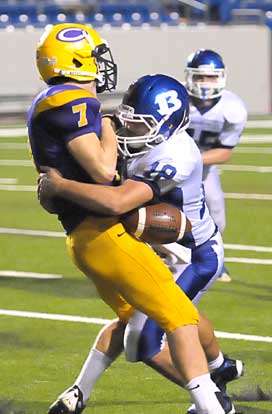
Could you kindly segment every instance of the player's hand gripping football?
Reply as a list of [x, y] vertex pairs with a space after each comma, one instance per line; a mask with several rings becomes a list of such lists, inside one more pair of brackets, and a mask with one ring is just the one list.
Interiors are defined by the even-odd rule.
[[42, 172], [39, 174], [38, 183], [38, 198], [41, 205], [45, 210], [52, 214], [56, 213], [55, 206], [54, 207], [53, 197], [57, 195], [58, 191], [58, 186], [60, 182], [61, 175], [59, 171], [50, 167], [42, 166], [41, 169]]

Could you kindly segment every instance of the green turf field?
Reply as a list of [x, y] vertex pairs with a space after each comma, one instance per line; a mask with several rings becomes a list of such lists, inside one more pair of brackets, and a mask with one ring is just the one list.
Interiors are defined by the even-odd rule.
[[[79, 316], [110, 319], [114, 317], [112, 312], [98, 297], [92, 285], [72, 264], [66, 252], [64, 237], [19, 234], [19, 230], [45, 230], [62, 232], [61, 227], [54, 216], [47, 214], [40, 208], [32, 187], [37, 183], [35, 169], [25, 161], [30, 161], [25, 137], [2, 138], [0, 140], [0, 225], [1, 229], [0, 238], [1, 303], [0, 308], [0, 349], [1, 369], [0, 414], [43, 414], [60, 392], [70, 385], [75, 378], [101, 325], [89, 323], [52, 320], [29, 317], [4, 315], [2, 310]], [[233, 277], [233, 282], [228, 284], [217, 282], [202, 300], [200, 307], [210, 317], [217, 331], [244, 334], [243, 339], [218, 339], [224, 352], [245, 362], [245, 377], [229, 385], [229, 392], [233, 395], [237, 411], [247, 414], [272, 413], [272, 331], [271, 327], [272, 295], [272, 233], [271, 228], [272, 214], [272, 171], [261, 172], [257, 167], [254, 171], [222, 170], [222, 182], [225, 193], [266, 195], [268, 199], [226, 198], [227, 212], [227, 226], [224, 236], [225, 243], [231, 247], [226, 249], [227, 263]], [[185, 413], [190, 402], [187, 393], [168, 382], [142, 364], [128, 364], [122, 356], [98, 383], [85, 414], [156, 414]], [[229, 164], [237, 166], [272, 167], [272, 142], [268, 144], [240, 144]], [[28, 272], [63, 275], [62, 279], [40, 279], [21, 277], [3, 276], [4, 271]], [[249, 341], [247, 335], [255, 335], [259, 340]], [[270, 135], [272, 131], [262, 129], [260, 133]], [[14, 235], [5, 229], [16, 229]], [[268, 401], [247, 401], [260, 399]], [[265, 247], [258, 250], [254, 246]], [[245, 247], [238, 249], [237, 244]]]

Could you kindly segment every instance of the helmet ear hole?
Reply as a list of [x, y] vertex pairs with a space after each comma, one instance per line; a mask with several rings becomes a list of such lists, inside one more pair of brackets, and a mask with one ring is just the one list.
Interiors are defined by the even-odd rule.
[[74, 57], [73, 60], [73, 64], [74, 64], [76, 68], [78, 68], [82, 66], [82, 63], [76, 59]]

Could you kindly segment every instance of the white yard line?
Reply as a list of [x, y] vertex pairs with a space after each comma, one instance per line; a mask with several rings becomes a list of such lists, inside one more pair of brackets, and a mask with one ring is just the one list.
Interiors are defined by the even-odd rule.
[[5, 159], [1, 159], [0, 161], [0, 165], [3, 166], [12, 166], [29, 167], [34, 167], [33, 161], [29, 160], [17, 160]]
[[52, 274], [41, 273], [31, 272], [18, 271], [8, 270], [4, 270], [0, 271], [0, 277], [6, 277], [25, 278], [45, 279], [62, 279], [63, 277], [62, 275]]
[[18, 182], [17, 178], [0, 178], [0, 184], [8, 185], [12, 184], [16, 184]]
[[34, 312], [19, 311], [15, 310], [10, 310], [0, 309], [0, 315], [7, 316], [23, 317], [28, 318], [42, 319], [59, 321], [76, 322], [86, 323], [93, 324], [99, 324], [103, 325], [108, 323], [112, 320], [97, 318], [93, 318], [77, 316], [69, 315], [53, 314]]
[[272, 148], [270, 147], [253, 147], [237, 146], [239, 147], [235, 147], [234, 150], [237, 153], [242, 153], [249, 154], [247, 153], [260, 154], [271, 154], [272, 152]]
[[248, 120], [246, 126], [248, 128], [272, 128], [272, 120]]
[[[260, 120], [248, 120], [246, 124], [246, 128], [252, 128], [256, 129], [261, 128], [272, 128], [272, 120], [268, 119], [264, 120], [258, 119]], [[7, 134], [11, 131], [12, 131], [12, 135], [11, 136], [17, 135], [19, 136], [20, 134], [25, 135], [27, 134], [27, 128], [25, 127], [18, 127], [12, 128], [14, 127], [11, 127], [7, 128], [0, 128], [0, 135], [3, 136], [8, 136]]]
[[19, 137], [23, 136], [27, 136], [27, 131], [26, 127], [23, 127], [19, 128], [0, 128], [0, 137], [13, 137], [17, 136]]
[[24, 150], [28, 148], [28, 144], [26, 143], [0, 143], [0, 149], [9, 149]]
[[[268, 201], [272, 200], [272, 194], [258, 194], [236, 193], [225, 193], [225, 198], [230, 199], [250, 199], [257, 200]], [[37, 190], [37, 186], [20, 185], [4, 184], [0, 184], [0, 191], [8, 191], [29, 192], [36, 192]]]
[[[236, 193], [225, 193], [225, 198], [230, 199], [246, 199], [259, 200], [268, 201], [272, 200], [272, 194], [258, 194]], [[37, 186], [22, 185], [8, 184], [1, 184], [0, 182], [0, 191], [8, 191], [29, 192], [36, 192], [37, 190]]]
[[37, 186], [21, 185], [10, 185], [6, 184], [2, 185], [0, 183], [0, 191], [13, 191], [30, 192], [36, 192], [37, 190]]
[[271, 201], [272, 199], [272, 194], [256, 194], [238, 193], [225, 193], [224, 196], [228, 199], [246, 199], [267, 201]]
[[218, 169], [226, 171], [237, 171], [248, 172], [267, 173], [271, 173], [272, 171], [272, 167], [270, 166], [264, 166], [244, 165], [239, 165], [226, 164], [218, 166]]
[[[24, 229], [12, 228], [0, 227], [0, 234], [7, 234], [22, 235], [42, 237], [53, 237], [62, 238], [66, 237], [64, 232], [51, 231], [37, 230]], [[272, 252], [272, 248], [270, 247], [263, 246], [247, 245], [235, 244], [231, 243], [233, 244], [224, 244], [225, 249], [234, 250], [252, 251], [268, 253]]]
[[225, 249], [234, 250], [252, 251], [259, 252], [266, 252], [264, 253], [272, 252], [272, 247], [268, 247], [260, 246], [235, 244], [229, 244], [227, 243], [223, 245]]
[[[22, 127], [18, 128], [0, 128], [0, 138], [11, 137], [26, 137], [27, 135], [27, 128], [25, 127]], [[256, 135], [243, 135], [241, 138], [240, 142], [243, 143], [271, 143], [272, 141], [272, 137], [269, 135], [263, 134], [260, 134]], [[272, 120], [260, 120], [256, 121], [248, 121], [246, 127], [249, 128], [272, 128]]]
[[[94, 318], [77, 316], [71, 315], [55, 314], [32, 312], [13, 310], [0, 309], [0, 315], [5, 316], [19, 317], [39, 319], [59, 321], [72, 322], [93, 324], [104, 325], [110, 322], [110, 319]], [[215, 331], [216, 336], [219, 338], [239, 340], [243, 340], [257, 342], [263, 342], [272, 343], [272, 337], [244, 334], [223, 332], [219, 331]]]
[[261, 135], [257, 134], [259, 135], [243, 135], [240, 140], [240, 143], [245, 144], [256, 144], [271, 143], [272, 141], [272, 136], [270, 135]]
[[265, 336], [250, 335], [246, 334], [232, 333], [223, 332], [219, 331], [215, 331], [215, 335], [219, 338], [229, 339], [242, 340], [257, 342], [263, 342], [272, 343], [272, 337]]
[[61, 237], [61, 238], [65, 237], [65, 233], [63, 232], [49, 231], [32, 230], [24, 229], [10, 228], [0, 227], [0, 234], [13, 234], [22, 235], [44, 237]]
[[272, 265], [272, 260], [268, 259], [262, 259], [248, 258], [230, 257], [225, 257], [224, 260], [225, 262], [240, 263], [250, 264], [265, 265]]
[[[272, 148], [270, 147], [250, 147], [238, 146], [233, 149], [237, 153], [242, 153], [246, 154], [250, 153], [257, 154], [268, 154], [272, 153]], [[0, 149], [8, 150], [12, 149], [19, 150], [24, 150], [29, 148], [29, 145], [26, 143], [16, 143], [0, 142]]]
[[[272, 167], [270, 166], [266, 166], [244, 165], [223, 164], [221, 164], [223, 165], [218, 165], [218, 168], [222, 170], [250, 172], [271, 173], [272, 171]], [[28, 167], [35, 168], [32, 160], [27, 160], [1, 159], [0, 162], [0, 166], [13, 166]]]

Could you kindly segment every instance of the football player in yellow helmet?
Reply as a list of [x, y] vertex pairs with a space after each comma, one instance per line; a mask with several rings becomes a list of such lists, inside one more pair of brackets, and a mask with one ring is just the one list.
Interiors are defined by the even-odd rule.
[[[47, 86], [34, 100], [29, 112], [28, 123], [29, 140], [36, 169], [40, 172], [40, 166], [47, 162], [51, 165], [59, 166], [64, 174], [77, 176], [79, 180], [105, 183], [112, 180], [115, 175], [117, 152], [116, 138], [109, 117], [102, 120], [100, 110], [100, 103], [97, 98], [97, 92], [115, 89], [117, 69], [109, 48], [96, 31], [84, 25], [67, 23], [53, 26], [45, 30], [37, 46], [37, 66], [42, 79], [46, 82]], [[55, 207], [61, 221], [67, 215], [63, 203], [57, 202]], [[67, 231], [74, 226], [71, 222], [76, 222], [77, 210], [73, 218], [68, 220], [64, 226]]]
[[53, 84], [62, 82], [64, 77], [75, 80], [79, 82], [83, 82], [97, 80], [97, 91], [102, 92], [106, 90], [110, 91], [116, 88], [117, 72], [117, 68], [115, 64], [110, 50], [107, 44], [94, 29], [81, 24], [73, 24], [67, 23], [50, 27], [45, 31], [38, 44], [36, 57], [38, 69], [43, 80], [48, 84]]
[[[203, 408], [198, 414], [224, 414], [216, 394], [218, 390], [209, 377], [207, 363], [199, 341], [197, 325], [199, 319], [197, 310], [189, 299], [174, 282], [171, 272], [159, 257], [149, 246], [130, 236], [116, 216], [103, 216], [103, 211], [92, 213], [87, 209], [61, 197], [53, 197], [52, 206], [67, 234], [67, 244], [69, 255], [81, 271], [93, 281], [101, 298], [114, 310], [122, 323], [126, 323], [136, 308], [153, 318], [166, 332], [173, 359], [191, 394], [194, 402]], [[104, 89], [112, 89], [116, 78], [113, 74], [115, 66], [104, 59], [104, 52], [108, 50], [98, 35], [87, 27], [80, 25], [65, 24], [54, 26], [42, 36], [37, 52], [37, 62], [39, 71], [47, 86], [34, 100], [28, 115], [28, 134], [34, 162], [38, 172], [42, 172], [42, 166], [54, 167], [67, 179], [87, 183], [94, 183], [97, 191], [98, 183], [106, 183], [109, 188], [116, 175], [117, 149], [116, 137], [109, 117], [101, 118], [99, 102], [97, 98], [97, 87]], [[202, 381], [203, 374], [205, 385], [200, 394], [210, 395], [209, 410], [205, 411], [200, 397], [195, 392], [191, 380]], [[153, 190], [144, 183], [140, 183], [144, 198], [148, 201], [154, 197]]]

